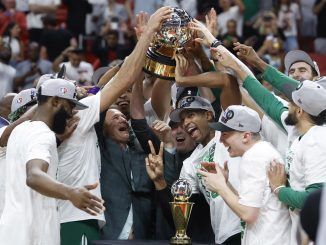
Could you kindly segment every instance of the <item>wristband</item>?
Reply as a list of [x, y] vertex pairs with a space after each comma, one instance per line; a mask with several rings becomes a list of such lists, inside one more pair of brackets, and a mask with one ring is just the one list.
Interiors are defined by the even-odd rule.
[[222, 42], [216, 39], [212, 42], [211, 47], [215, 48], [219, 46], [220, 45], [222, 45]]
[[284, 187], [287, 187], [285, 185], [281, 185], [277, 187], [273, 190], [273, 193], [277, 195], [279, 190]]
[[95, 95], [96, 94], [100, 91], [100, 88], [96, 86], [93, 87], [89, 89], [88, 90], [87, 92]]

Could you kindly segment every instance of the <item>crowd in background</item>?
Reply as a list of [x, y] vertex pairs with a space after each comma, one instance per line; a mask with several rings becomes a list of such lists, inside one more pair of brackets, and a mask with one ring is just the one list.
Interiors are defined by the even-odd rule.
[[[323, 25], [326, 14], [326, 1], [256, 0], [160, 0], [115, 0], [2, 0], [0, 10], [0, 244], [74, 245], [99, 240], [169, 240], [175, 231], [169, 201], [173, 201], [170, 190], [172, 185], [179, 178], [186, 179], [192, 187], [194, 205], [187, 232], [195, 242], [231, 245], [242, 244], [306, 244], [317, 241], [323, 245], [323, 236], [325, 210], [318, 205], [323, 202], [322, 188], [326, 178], [326, 149], [324, 141], [326, 117], [326, 82], [320, 67], [308, 53], [326, 54], [326, 29]], [[142, 72], [146, 53], [156, 32], [160, 29], [162, 22], [171, 17], [171, 9], [163, 6], [179, 7], [186, 10], [194, 19], [189, 26], [196, 39], [186, 44], [182, 52], [175, 54], [176, 68], [174, 82]]]
[[[3, 81], [1, 85], [1, 96], [8, 92], [16, 92], [22, 89], [32, 87], [34, 80], [43, 74], [58, 71], [58, 67], [61, 62], [68, 62], [68, 77], [85, 85], [89, 85], [93, 67], [105, 66], [114, 60], [126, 57], [134, 48], [136, 41], [136, 35], [133, 28], [136, 15], [141, 11], [151, 14], [161, 6], [177, 6], [183, 8], [193, 17], [205, 21], [205, 16], [213, 6], [217, 13], [217, 27], [214, 35], [221, 39], [226, 47], [231, 48], [233, 43], [238, 41], [253, 46], [264, 59], [278, 69], [282, 70], [282, 60], [285, 52], [300, 48], [306, 51], [322, 54], [326, 52], [325, 43], [325, 30], [323, 26], [325, 15], [324, 1], [294, 1], [290, 0], [266, 1], [253, 0], [219, 1], [190, 1], [160, 0], [140, 1], [122, 0], [118, 1], [94, 0], [71, 1], [65, 0], [48, 1], [2, 0], [0, 7], [0, 32], [2, 49], [1, 54], [1, 60]], [[68, 53], [73, 48], [78, 49], [68, 61]]]

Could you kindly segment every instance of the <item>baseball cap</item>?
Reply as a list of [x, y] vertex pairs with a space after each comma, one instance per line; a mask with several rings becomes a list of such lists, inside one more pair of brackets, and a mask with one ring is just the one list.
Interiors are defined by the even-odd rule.
[[23, 90], [14, 96], [11, 106], [11, 112], [14, 112], [23, 106], [38, 102], [37, 101], [36, 90], [35, 88], [31, 88], [29, 89]]
[[261, 120], [257, 112], [245, 106], [239, 105], [232, 105], [227, 108], [217, 123], [210, 123], [210, 127], [214, 129], [222, 132], [233, 131], [237, 131], [257, 133], [261, 130]]
[[285, 69], [287, 76], [289, 73], [290, 68], [294, 63], [302, 61], [310, 65], [316, 72], [318, 76], [320, 76], [320, 72], [317, 63], [311, 59], [311, 57], [305, 52], [301, 50], [292, 50], [287, 53], [284, 59]]
[[76, 98], [77, 93], [76, 92], [76, 86], [71, 82], [64, 79], [58, 78], [54, 78], [56, 79], [51, 79], [44, 81], [44, 82], [41, 86], [41, 91], [40, 95], [49, 96], [53, 97], [56, 96], [70, 101], [76, 105], [76, 110], [82, 110], [87, 108], [89, 107], [79, 102]]
[[96, 70], [93, 74], [91, 80], [93, 84], [98, 84], [98, 83], [101, 78], [110, 68], [111, 67], [107, 66], [105, 67], [101, 67], [97, 69]]
[[318, 116], [322, 111], [326, 110], [326, 90], [319, 82], [315, 82], [308, 80], [304, 80], [292, 93], [292, 100], [296, 105], [304, 110], [304, 111], [313, 116]]
[[177, 105], [178, 103], [183, 97], [190, 96], [196, 96], [198, 93], [198, 88], [196, 87], [177, 87], [176, 97], [176, 101]]
[[173, 110], [170, 114], [170, 119], [174, 122], [179, 122], [181, 121], [180, 117], [180, 113], [185, 110], [198, 109], [209, 111], [211, 111], [212, 112], [214, 117], [215, 117], [215, 113], [213, 108], [211, 104], [208, 100], [203, 98], [199, 96], [187, 96], [178, 101], [177, 109]]
[[38, 89], [46, 80], [51, 79], [60, 78], [64, 78], [66, 73], [66, 68], [64, 64], [61, 67], [61, 68], [57, 75], [53, 74], [43, 74], [39, 79], [36, 86], [36, 90], [38, 90]]

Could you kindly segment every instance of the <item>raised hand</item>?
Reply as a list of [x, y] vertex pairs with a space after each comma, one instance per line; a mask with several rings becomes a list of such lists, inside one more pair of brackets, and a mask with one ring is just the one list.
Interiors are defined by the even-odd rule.
[[200, 43], [208, 47], [210, 47], [215, 38], [213, 35], [206, 26], [197, 20], [195, 19], [193, 19], [193, 21], [189, 23], [189, 28], [193, 30], [197, 31], [198, 35], [199, 34], [203, 36], [200, 38], [195, 38], [195, 41]]
[[233, 44], [236, 47], [232, 48], [238, 53], [236, 53], [238, 57], [242, 60], [247, 62], [250, 64], [254, 64], [256, 61], [260, 59], [260, 58], [253, 48], [250, 46], [245, 45], [238, 42]]
[[219, 191], [227, 186], [227, 181], [225, 177], [226, 170], [228, 173], [228, 169], [222, 169], [216, 162], [215, 166], [216, 170], [216, 173], [210, 173], [203, 169], [198, 171], [199, 174], [202, 175], [203, 180], [206, 187], [209, 191], [216, 192], [218, 193]]
[[181, 54], [176, 54], [178, 55], [175, 55], [176, 66], [175, 71], [175, 80], [178, 81], [179, 81], [181, 77], [185, 76], [186, 72], [187, 72], [189, 64], [186, 58]]
[[213, 7], [210, 10], [205, 17], [207, 29], [211, 32], [214, 37], [216, 37], [218, 34], [217, 17], [216, 12]]
[[157, 189], [163, 189], [166, 185], [164, 178], [163, 157], [163, 149], [164, 145], [161, 141], [159, 153], [157, 154], [153, 145], [151, 141], [148, 141], [151, 153], [149, 154], [147, 158], [145, 158], [146, 166], [146, 170], [149, 177], [154, 183]]
[[170, 149], [171, 148], [175, 147], [172, 139], [171, 128], [168, 124], [163, 121], [157, 120], [156, 119], [153, 123], [152, 128], [153, 131], [160, 141], [164, 143], [165, 146], [169, 145]]
[[160, 28], [163, 21], [168, 19], [171, 18], [171, 13], [174, 11], [170, 8], [172, 7], [165, 6], [158, 9], [155, 13], [151, 15], [148, 21], [146, 30], [152, 33], [152, 32], [156, 32]]
[[136, 24], [134, 28], [137, 38], [138, 41], [140, 37], [145, 30], [149, 19], [149, 17], [148, 13], [144, 12], [141, 11], [136, 17]]
[[221, 48], [217, 47], [218, 48], [211, 48], [211, 54], [213, 58], [219, 61], [219, 63], [223, 65], [224, 67], [229, 68], [236, 69], [238, 65], [238, 64], [232, 56], [227, 50], [222, 47]]
[[278, 187], [284, 185], [285, 187], [287, 181], [286, 176], [284, 165], [273, 160], [270, 164], [270, 166], [268, 170], [267, 169], [267, 174], [269, 179], [269, 183], [272, 191], [274, 192], [274, 190]]
[[98, 185], [98, 183], [96, 183], [91, 185], [87, 185], [83, 187], [79, 187], [71, 189], [71, 190], [68, 195], [69, 195], [68, 200], [71, 201], [74, 206], [86, 212], [91, 215], [95, 216], [101, 213], [106, 209], [103, 205], [104, 201], [100, 198], [92, 194], [90, 191], [91, 190], [95, 189]]

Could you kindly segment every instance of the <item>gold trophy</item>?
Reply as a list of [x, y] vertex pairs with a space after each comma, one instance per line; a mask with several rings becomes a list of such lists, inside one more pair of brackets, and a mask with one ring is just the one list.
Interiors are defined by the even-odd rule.
[[192, 31], [188, 28], [188, 24], [192, 19], [185, 10], [178, 8], [173, 8], [172, 18], [164, 21], [160, 30], [156, 33], [153, 41], [150, 48], [148, 49], [144, 67], [143, 70], [147, 73], [159, 78], [167, 80], [174, 80], [175, 74], [175, 60], [172, 58], [177, 51], [181, 51], [187, 42], [192, 39]]
[[176, 230], [176, 235], [170, 239], [170, 244], [191, 244], [191, 239], [186, 235], [186, 231], [188, 223], [192, 209], [194, 203], [188, 201], [192, 193], [191, 186], [188, 181], [183, 179], [178, 179], [180, 180], [175, 181], [171, 188], [171, 192], [174, 198], [174, 202], [170, 202], [171, 210]]

